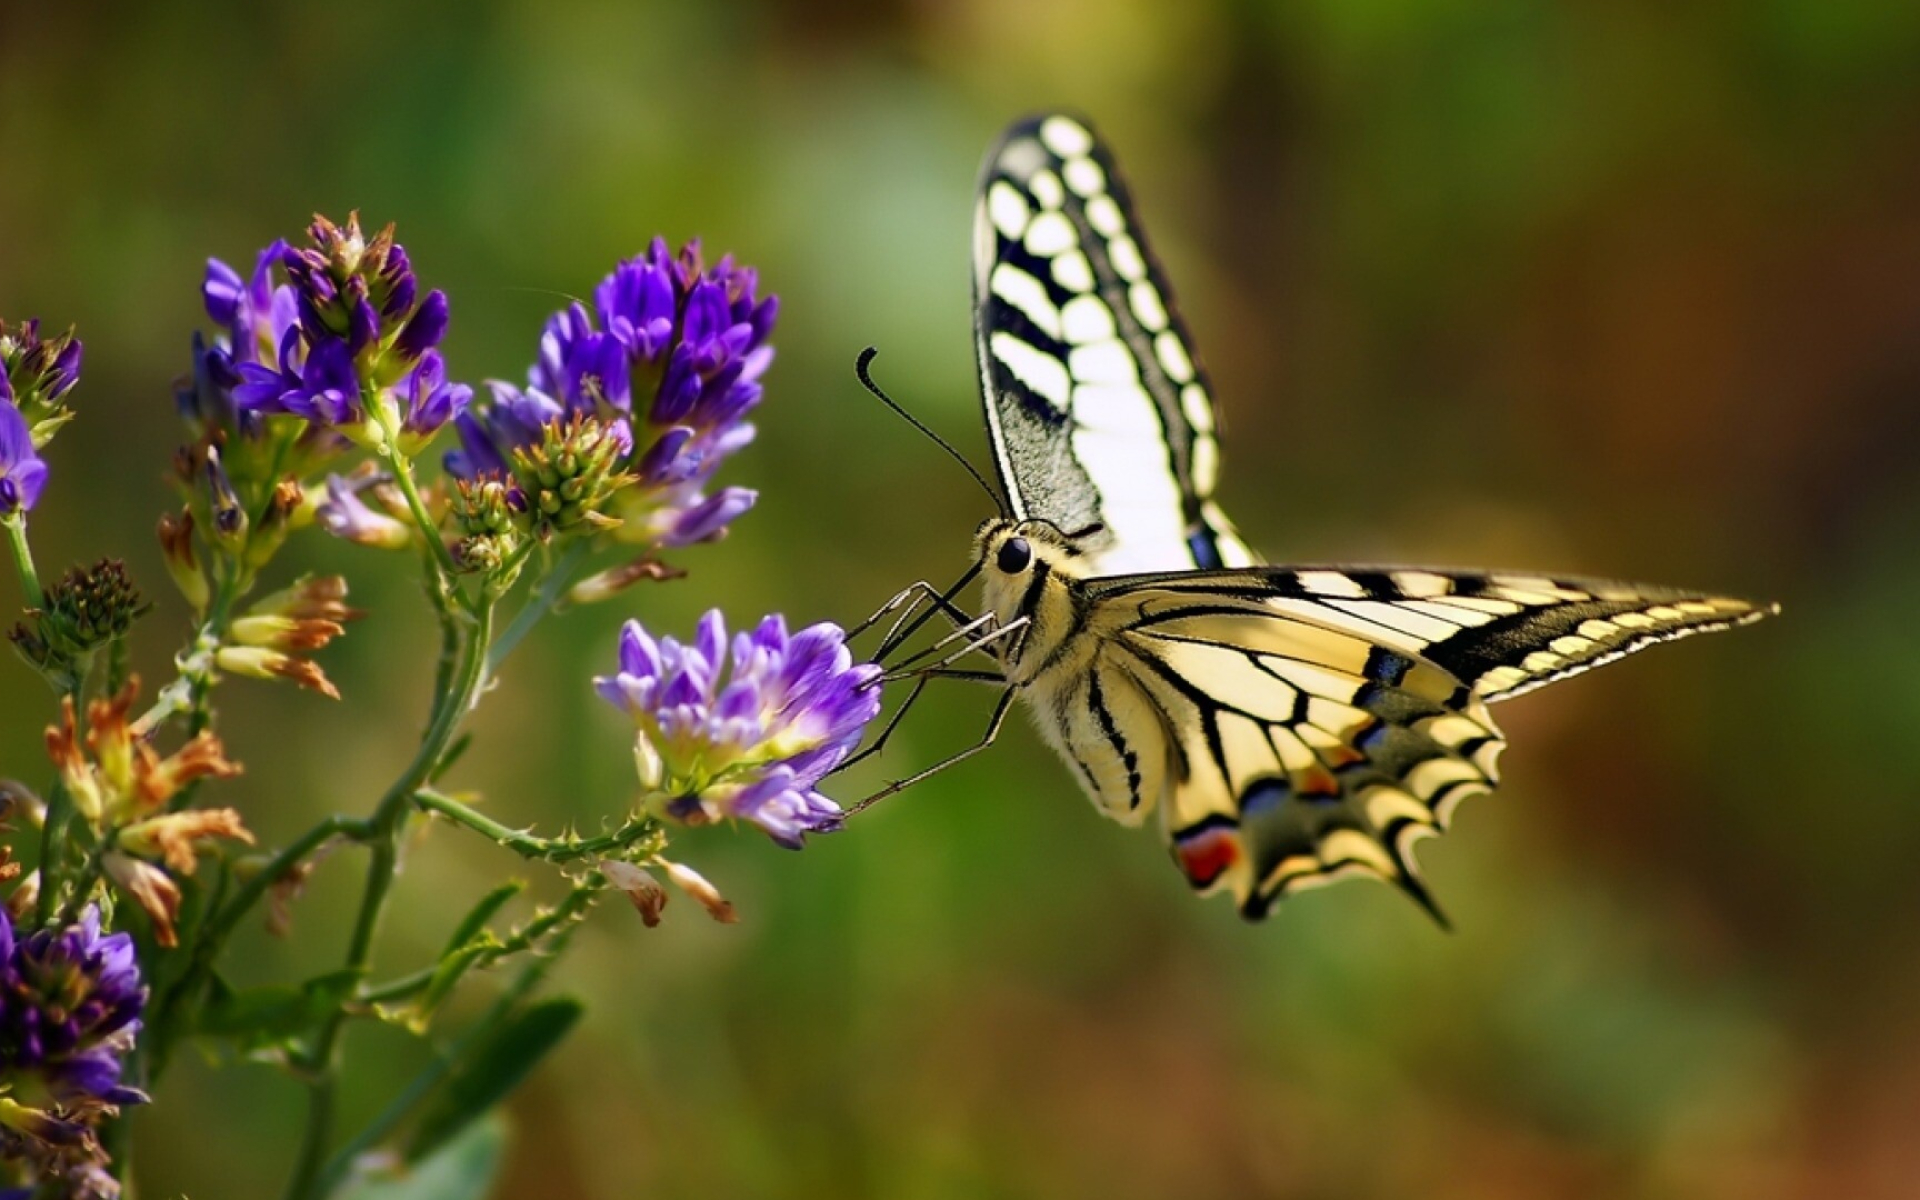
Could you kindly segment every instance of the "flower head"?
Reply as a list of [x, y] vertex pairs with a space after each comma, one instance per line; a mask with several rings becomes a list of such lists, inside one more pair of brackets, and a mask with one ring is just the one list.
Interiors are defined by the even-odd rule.
[[445, 294], [436, 290], [421, 297], [409, 257], [389, 226], [368, 239], [353, 213], [343, 227], [317, 215], [304, 248], [277, 241], [261, 254], [248, 281], [219, 260], [209, 260], [202, 292], [207, 314], [226, 331], [211, 347], [197, 341], [194, 381], [180, 392], [183, 412], [204, 426], [257, 433], [264, 417], [298, 417], [317, 438], [310, 449], [339, 450], [346, 439], [369, 443], [395, 433], [411, 454], [466, 405], [471, 390], [449, 382], [436, 347], [445, 335], [449, 313]]
[[721, 614], [714, 610], [702, 618], [692, 644], [651, 636], [634, 620], [621, 631], [618, 673], [594, 680], [599, 695], [631, 715], [637, 727], [635, 753], [643, 785], [658, 798], [661, 815], [693, 824], [728, 818], [752, 820], [783, 846], [798, 847], [805, 833], [837, 829], [841, 809], [815, 789], [822, 779], [849, 756], [880, 707], [877, 665], [853, 663], [842, 629], [824, 622], [790, 635], [781, 616], [769, 616], [751, 633], [734, 634], [730, 644]]
[[138, 680], [131, 680], [117, 695], [88, 701], [85, 738], [79, 731], [76, 708], [71, 697], [63, 698], [61, 722], [45, 729], [48, 754], [77, 810], [90, 821], [116, 825], [161, 811], [187, 784], [204, 777], [227, 778], [241, 773], [241, 766], [226, 759], [221, 741], [212, 731], [202, 731], [169, 756], [160, 756], [130, 716], [138, 691]]
[[37, 319], [11, 327], [0, 320], [0, 399], [16, 406], [30, 427], [34, 447], [42, 446], [73, 416], [63, 401], [79, 380], [83, 350], [82, 343], [69, 331], [42, 339]]
[[651, 546], [679, 546], [712, 539], [753, 505], [755, 493], [733, 486], [709, 494], [707, 488], [720, 463], [754, 438], [745, 417], [762, 399], [762, 377], [774, 354], [767, 342], [777, 313], [775, 297], [757, 297], [757, 275], [727, 258], [708, 268], [694, 242], [675, 255], [657, 238], [645, 254], [621, 263], [596, 289], [592, 311], [577, 302], [549, 318], [525, 389], [494, 383], [491, 402], [458, 419], [461, 449], [448, 457], [447, 468], [460, 479], [520, 476], [513, 454], [541, 443], [541, 427], [590, 417], [620, 444], [621, 486], [595, 504], [613, 522], [620, 540]]
[[87, 1140], [91, 1119], [128, 1104], [146, 1101], [143, 1093], [121, 1083], [123, 1060], [133, 1044], [146, 998], [131, 937], [123, 932], [102, 936], [98, 911], [89, 906], [78, 925], [18, 935], [9, 916], [0, 909], [0, 1093], [10, 1103], [0, 1115], [0, 1125], [30, 1141], [59, 1146]]
[[74, 567], [45, 590], [45, 607], [26, 611], [26, 619], [15, 626], [7, 635], [21, 654], [39, 671], [67, 683], [76, 682], [91, 654], [127, 634], [133, 623], [150, 609], [119, 560], [104, 558], [90, 567]]

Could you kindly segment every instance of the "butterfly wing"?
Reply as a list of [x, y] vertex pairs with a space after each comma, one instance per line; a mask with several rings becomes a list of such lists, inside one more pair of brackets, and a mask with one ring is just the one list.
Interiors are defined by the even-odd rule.
[[1458, 801], [1497, 784], [1496, 760], [1505, 743], [1486, 706], [1662, 641], [1754, 621], [1776, 610], [1742, 600], [1616, 583], [1520, 575], [1413, 570], [1258, 568], [1233, 572], [1192, 572], [1090, 581], [1091, 627], [1103, 633], [1100, 669], [1119, 672], [1147, 698], [1161, 728], [1121, 730], [1136, 746], [1152, 738], [1168, 752], [1161, 818], [1177, 863], [1199, 891], [1231, 890], [1245, 916], [1259, 918], [1282, 896], [1353, 873], [1386, 878], [1438, 914], [1419, 880], [1410, 847], [1420, 838], [1442, 832]]
[[1149, 249], [1111, 155], [1085, 120], [1051, 113], [1015, 123], [987, 155], [975, 223], [974, 277], [976, 346], [988, 427], [999, 476], [1016, 518], [1044, 518], [1068, 533], [1101, 526], [1085, 543], [1095, 574], [1245, 566], [1257, 561], [1212, 500], [1219, 458], [1210, 388], [1164, 274]]

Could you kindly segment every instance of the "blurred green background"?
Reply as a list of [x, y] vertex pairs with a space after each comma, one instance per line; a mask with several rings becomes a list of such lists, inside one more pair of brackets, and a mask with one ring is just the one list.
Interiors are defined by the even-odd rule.
[[[953, 577], [983, 504], [961, 474], [856, 388], [851, 360], [869, 342], [892, 391], [984, 462], [969, 336], [968, 232], [978, 156], [1008, 118], [1062, 102], [1091, 113], [1118, 148], [1210, 365], [1229, 426], [1225, 506], [1272, 557], [1514, 565], [1713, 587], [1782, 600], [1781, 621], [1650, 655], [1504, 707], [1507, 785], [1424, 854], [1453, 935], [1382, 886], [1349, 883], [1290, 902], [1263, 927], [1191, 898], [1153, 840], [1101, 821], [1029, 730], [796, 855], [717, 829], [675, 843], [745, 914], [725, 929], [682, 900], [657, 931], [609, 905], [554, 977], [594, 1001], [587, 1021], [513, 1103], [512, 1197], [1902, 1197], [1920, 1194], [1920, 471], [1920, 5], [1799, 0], [1442, 3], [1437, 0], [888, 0], [266, 5], [8, 5], [0, 19], [0, 312], [80, 325], [87, 371], [35, 530], [44, 568], [112, 552], [166, 593], [151, 538], [204, 257], [240, 262], [317, 210], [396, 222], [424, 282], [452, 293], [454, 374], [519, 378], [544, 315], [659, 232], [744, 256], [785, 303], [759, 440], [725, 475], [763, 494], [727, 542], [677, 555], [693, 577], [554, 621], [512, 663], [458, 777], [512, 824], [595, 826], [633, 791], [623, 721], [588, 692], [626, 616], [684, 633], [702, 607], [852, 621], [910, 579]], [[409, 753], [435, 646], [402, 562], [312, 536], [285, 559], [348, 572], [371, 617], [324, 657], [348, 702], [242, 681], [226, 688], [225, 732], [249, 774], [221, 791], [270, 842], [333, 810], [362, 810]], [[143, 1195], [218, 1200], [277, 1194], [299, 1128], [299, 1090], [268, 1067], [185, 1064], [137, 1126]], [[414, 845], [380, 961], [400, 972], [438, 948], [468, 896], [522, 869], [509, 854], [442, 828]], [[346, 854], [320, 868], [288, 941], [243, 944], [234, 973], [259, 980], [336, 964], [359, 870]], [[355, 1030], [348, 1113], [366, 1115], [422, 1061], [422, 1047], [390, 1029]], [[932, 698], [888, 754], [901, 771], [971, 740], [988, 698], [961, 690]], [[0, 692], [0, 750], [10, 772], [37, 773], [49, 697], [16, 665]], [[186, 617], [169, 592], [146, 629], [144, 671], [161, 678]], [[886, 776], [840, 779], [847, 798]]]

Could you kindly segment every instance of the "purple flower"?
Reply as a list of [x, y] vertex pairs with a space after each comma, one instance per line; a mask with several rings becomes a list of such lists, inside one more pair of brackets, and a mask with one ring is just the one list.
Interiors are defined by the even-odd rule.
[[880, 708], [877, 665], [853, 662], [841, 628], [825, 622], [789, 636], [783, 617], [769, 616], [751, 633], [734, 634], [730, 643], [719, 611], [703, 616], [691, 644], [650, 636], [636, 620], [621, 630], [618, 673], [594, 679], [598, 694], [633, 717], [638, 730], [635, 751], [643, 785], [656, 796], [661, 815], [697, 825], [725, 818], [751, 820], [782, 845], [798, 849], [805, 833], [837, 829], [841, 809], [816, 789], [821, 780], [849, 757]]
[[146, 998], [131, 937], [123, 932], [102, 937], [98, 910], [89, 906], [78, 925], [62, 929], [45, 929], [19, 939], [5, 910], [0, 910], [0, 1081], [0, 1090], [31, 1106], [30, 1115], [14, 1112], [13, 1127], [45, 1141], [80, 1136], [91, 1119], [104, 1111], [147, 1100], [143, 1093], [121, 1082], [123, 1060], [134, 1044]]
[[462, 450], [448, 456], [448, 470], [463, 479], [511, 471], [512, 452], [540, 440], [526, 422], [538, 410], [547, 424], [565, 417], [592, 417], [612, 427], [631, 448], [620, 465], [631, 477], [612, 495], [607, 516], [617, 519], [616, 539], [653, 546], [681, 546], [717, 537], [755, 502], [754, 491], [731, 487], [710, 495], [706, 488], [723, 460], [753, 440], [754, 429], [744, 418], [762, 399], [761, 379], [774, 354], [767, 342], [778, 309], [775, 297], [758, 298], [756, 273], [725, 258], [711, 268], [704, 267], [697, 242], [675, 255], [657, 238], [643, 255], [622, 262], [595, 288], [593, 309], [577, 303], [553, 315], [544, 327], [527, 391], [494, 384], [492, 400], [460, 423]]
[[405, 406], [401, 430], [417, 443], [410, 451], [427, 442], [443, 427], [466, 409], [472, 397], [472, 389], [466, 385], [449, 382], [442, 357], [437, 351], [429, 351], [420, 357], [415, 367], [400, 387]]
[[48, 466], [35, 452], [31, 431], [21, 411], [8, 401], [0, 401], [0, 515], [10, 515], [31, 509], [39, 498], [48, 474]]
[[343, 227], [316, 216], [304, 249], [277, 242], [261, 253], [248, 280], [220, 260], [209, 260], [201, 291], [208, 315], [225, 330], [210, 348], [196, 339], [194, 380], [178, 392], [183, 413], [204, 427], [256, 436], [266, 417], [297, 416], [322, 435], [306, 448], [337, 453], [345, 437], [371, 445], [387, 432], [400, 432], [415, 451], [464, 407], [471, 389], [449, 383], [436, 347], [446, 334], [449, 312], [446, 294], [435, 289], [422, 297], [409, 258], [388, 227], [368, 240], [355, 215]]
[[242, 411], [300, 416], [317, 425], [334, 427], [357, 423], [366, 416], [360, 401], [361, 390], [351, 351], [343, 340], [328, 337], [308, 346], [300, 330], [290, 328], [281, 343], [278, 369], [257, 363], [241, 363], [238, 368], [242, 383], [233, 390], [233, 399]]

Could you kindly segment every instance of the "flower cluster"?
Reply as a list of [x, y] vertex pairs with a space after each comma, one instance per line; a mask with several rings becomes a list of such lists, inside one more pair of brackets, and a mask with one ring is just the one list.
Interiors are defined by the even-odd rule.
[[201, 848], [215, 838], [251, 843], [253, 838], [232, 809], [175, 809], [172, 803], [189, 784], [206, 777], [229, 778], [242, 770], [227, 758], [218, 736], [202, 730], [171, 755], [160, 756], [130, 716], [139, 686], [134, 680], [113, 697], [89, 701], [83, 738], [72, 698], [63, 699], [61, 722], [46, 729], [47, 750], [74, 809], [96, 830], [115, 830], [115, 848], [106, 854], [103, 864], [109, 877], [149, 915], [158, 944], [174, 945], [174, 924], [181, 898], [177, 884], [148, 859], [159, 859], [179, 873], [191, 873]]
[[[420, 298], [411, 262], [390, 225], [368, 240], [353, 213], [344, 227], [316, 216], [304, 250], [278, 241], [261, 254], [248, 281], [220, 260], [210, 260], [202, 293], [209, 316], [228, 331], [224, 342], [205, 352], [216, 398], [229, 397], [234, 421], [244, 422], [258, 415], [286, 414], [368, 445], [397, 435], [409, 453], [416, 451], [467, 402], [471, 390], [449, 382], [437, 346], [446, 333], [449, 311], [445, 293], [435, 290]], [[275, 286], [273, 278], [277, 268], [289, 282]]]
[[641, 780], [662, 816], [695, 825], [729, 817], [754, 822], [782, 845], [798, 848], [805, 833], [838, 829], [841, 812], [835, 803], [815, 790], [819, 782], [848, 757], [880, 709], [879, 666], [853, 663], [842, 629], [824, 622], [790, 636], [781, 617], [769, 616], [751, 633], [739, 633], [729, 641], [721, 614], [714, 610], [701, 619], [692, 644], [650, 636], [637, 621], [627, 622], [620, 637], [618, 673], [594, 680], [600, 696], [629, 713], [637, 727], [635, 754]]
[[7, 636], [27, 661], [64, 690], [70, 690], [83, 678], [95, 652], [126, 636], [134, 621], [150, 609], [119, 560], [102, 559], [90, 567], [75, 567], [46, 589], [43, 608], [26, 610], [26, 619], [14, 626]]
[[58, 1195], [114, 1194], [88, 1191], [77, 1185], [112, 1186], [100, 1169], [106, 1160], [92, 1133], [94, 1122], [128, 1104], [145, 1102], [145, 1094], [122, 1083], [123, 1062], [136, 1037], [147, 996], [135, 958], [134, 942], [125, 932], [102, 936], [98, 910], [88, 907], [75, 927], [45, 929], [20, 938], [4, 910], [0, 910], [0, 1157], [25, 1162], [43, 1182], [57, 1179], [66, 1187]]
[[696, 241], [674, 254], [657, 238], [645, 254], [621, 263], [596, 289], [592, 311], [579, 302], [549, 318], [527, 388], [494, 382], [489, 402], [455, 418], [461, 446], [446, 462], [467, 496], [455, 506], [456, 525], [466, 539], [496, 537], [499, 522], [525, 526], [542, 537], [576, 527], [612, 528], [616, 539], [645, 546], [681, 546], [717, 537], [755, 502], [754, 492], [737, 486], [706, 492], [719, 463], [752, 440], [754, 431], [744, 418], [762, 399], [761, 379], [774, 354], [768, 342], [778, 308], [776, 297], [757, 297], [757, 274], [727, 258], [707, 267]]
[[83, 345], [70, 331], [42, 339], [37, 320], [29, 320], [11, 328], [0, 320], [0, 400], [16, 408], [30, 428], [33, 446], [44, 446], [73, 415], [63, 401], [79, 380]]

